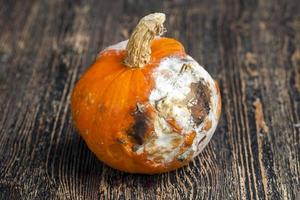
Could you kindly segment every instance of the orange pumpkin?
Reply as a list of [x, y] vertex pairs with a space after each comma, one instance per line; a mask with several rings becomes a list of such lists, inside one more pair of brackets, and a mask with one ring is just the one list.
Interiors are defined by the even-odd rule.
[[128, 41], [121, 42], [102, 51], [97, 59], [79, 80], [74, 89], [71, 100], [72, 115], [78, 131], [89, 147], [101, 161], [112, 167], [126, 172], [152, 174], [173, 170], [185, 165], [201, 151], [209, 141], [216, 128], [221, 109], [221, 100], [218, 86], [210, 76], [197, 62], [187, 55], [181, 43], [172, 38], [157, 37], [164, 32], [163, 23], [165, 19], [165, 15], [161, 13], [155, 13], [142, 18]]

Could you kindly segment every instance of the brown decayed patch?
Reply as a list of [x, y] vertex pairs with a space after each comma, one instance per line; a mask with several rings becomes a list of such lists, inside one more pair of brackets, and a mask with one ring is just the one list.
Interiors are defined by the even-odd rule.
[[177, 122], [174, 118], [171, 118], [166, 120], [168, 124], [169, 124], [173, 131], [180, 134], [182, 132], [182, 128]]
[[189, 147], [190, 146], [193, 144], [194, 139], [196, 135], [196, 133], [197, 132], [193, 131], [192, 132], [185, 136], [184, 144]]
[[140, 105], [137, 105], [137, 106], [134, 112], [133, 111], [134, 123], [133, 125], [128, 132], [134, 139], [136, 143], [140, 145], [144, 143], [145, 136], [147, 132], [149, 125], [148, 127], [149, 122], [149, 118], [148, 118], [147, 114], [144, 109], [141, 109]]
[[209, 114], [210, 109], [211, 97], [211, 92], [209, 88], [202, 79], [199, 82], [191, 84], [191, 91], [194, 95], [196, 97], [194, 97], [196, 101], [195, 102], [191, 107], [190, 105], [191, 112], [193, 119], [196, 124], [196, 125], [200, 125], [208, 114]]
[[177, 148], [180, 144], [182, 139], [180, 138], [176, 138], [172, 140], [172, 146], [173, 148]]
[[202, 128], [201, 131], [208, 131], [212, 126], [212, 121], [208, 119], [206, 119]]
[[132, 111], [132, 115], [134, 119], [134, 122], [130, 128], [126, 130], [127, 135], [131, 142], [132, 143], [139, 146], [140, 145], [144, 144], [146, 140], [147, 140], [151, 137], [153, 130], [153, 123], [154, 117], [153, 113], [155, 109], [149, 104], [145, 103], [141, 104], [142, 103], [137, 103], [136, 108]]

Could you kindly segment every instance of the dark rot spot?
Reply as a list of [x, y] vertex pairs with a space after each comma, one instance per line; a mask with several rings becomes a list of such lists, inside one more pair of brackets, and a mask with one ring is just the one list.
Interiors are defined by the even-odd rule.
[[130, 135], [135, 139], [136, 143], [140, 145], [144, 143], [146, 132], [147, 134], [148, 129], [149, 119], [143, 107], [141, 107], [138, 103], [137, 107], [133, 113], [134, 121], [134, 123], [129, 132]]
[[191, 90], [194, 95], [195, 100], [196, 100], [194, 104], [191, 107], [190, 105], [191, 112], [193, 119], [196, 124], [196, 125], [200, 125], [204, 120], [207, 115], [208, 115], [210, 110], [211, 92], [209, 88], [202, 79], [199, 82], [191, 84]]

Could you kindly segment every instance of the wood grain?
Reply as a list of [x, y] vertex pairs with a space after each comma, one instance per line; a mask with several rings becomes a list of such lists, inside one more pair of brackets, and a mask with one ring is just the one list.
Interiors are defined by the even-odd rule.
[[[141, 1], [135, 0], [103, 1], [90, 0], [86, 1], [63, 1], [59, 0], [47, 1], [14, 1], [0, 0], [0, 199], [251, 199], [300, 199], [300, 147], [299, 142], [300, 124], [300, 4], [298, 0], [282, 1], [261, 0], [251, 1], [225, 0], [211, 0], [198, 1], [188, 0], [160, 1], [156, 0]], [[80, 76], [95, 59], [97, 54], [102, 48], [127, 38], [140, 17], [155, 11], [164, 11], [167, 15], [167, 36], [175, 37], [184, 44], [188, 53], [201, 63], [220, 84], [223, 100], [223, 108], [220, 124], [208, 147], [188, 166], [173, 172], [152, 176], [126, 174], [112, 169], [99, 162], [76, 133], [71, 118], [69, 105], [70, 95], [74, 85]]]

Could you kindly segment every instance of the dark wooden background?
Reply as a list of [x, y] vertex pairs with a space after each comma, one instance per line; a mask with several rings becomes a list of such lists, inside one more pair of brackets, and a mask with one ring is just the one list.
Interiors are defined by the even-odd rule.
[[[171, 1], [101, 0], [70, 1], [62, 0], [11, 1], [0, 0], [0, 199], [166, 199], [300, 199], [299, 185], [300, 169], [299, 157], [300, 153], [299, 138], [300, 124], [300, 1], [270, 0], [240, 1], [235, 0], [221, 1], [212, 0], [198, 1], [181, 0]], [[164, 11], [167, 15], [167, 36], [175, 37], [185, 45], [187, 51], [206, 68], [219, 83], [222, 91], [223, 103], [222, 116], [219, 126], [207, 148], [187, 167], [173, 172], [151, 176], [126, 174], [112, 169], [99, 162], [76, 133], [72, 123], [69, 106], [70, 95], [75, 83], [87, 67], [94, 61], [97, 54], [102, 48], [127, 38], [140, 17], [155, 11]]]

